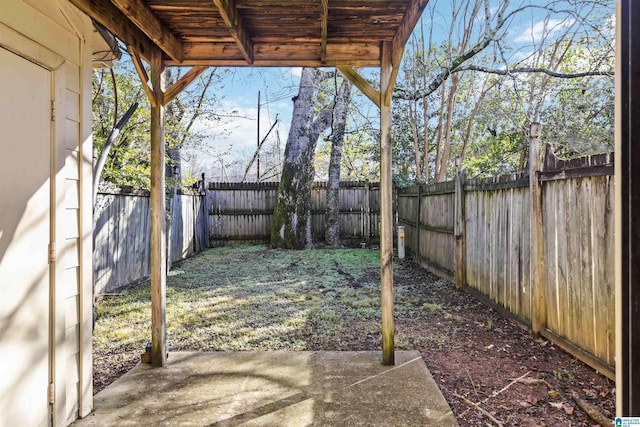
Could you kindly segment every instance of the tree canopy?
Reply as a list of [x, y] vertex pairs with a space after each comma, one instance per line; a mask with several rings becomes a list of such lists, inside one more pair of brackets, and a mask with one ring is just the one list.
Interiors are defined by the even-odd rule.
[[[130, 62], [125, 59], [115, 64], [112, 69], [98, 69], [94, 71], [93, 82], [93, 114], [94, 160], [102, 153], [115, 125], [132, 104], [138, 103], [140, 108], [135, 109], [131, 117], [119, 134], [108, 154], [101, 176], [101, 181], [120, 186], [148, 189], [150, 185], [150, 175], [149, 103], [138, 76]], [[196, 147], [205, 143], [208, 134], [196, 124], [203, 121], [210, 123], [218, 121], [223, 114], [218, 90], [221, 86], [225, 71], [213, 68], [205, 73], [166, 107], [166, 125], [167, 163], [174, 172], [171, 177], [187, 185], [196, 178], [186, 173], [180, 173], [180, 150], [185, 147]], [[176, 81], [182, 73], [182, 68], [168, 69], [166, 76], [168, 82]]]

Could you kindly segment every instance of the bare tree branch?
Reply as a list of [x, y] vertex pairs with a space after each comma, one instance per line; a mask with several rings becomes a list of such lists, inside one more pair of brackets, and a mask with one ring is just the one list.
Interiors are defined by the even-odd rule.
[[[597, 70], [575, 73], [562, 73], [547, 68], [537, 67], [522, 67], [506, 69], [494, 69], [487, 67], [472, 65], [464, 65], [450, 71], [449, 75], [464, 71], [474, 71], [498, 75], [508, 75], [520, 73], [540, 73], [548, 75], [555, 78], [568, 79], [597, 76], [614, 77], [614, 70]], [[394, 92], [394, 97], [406, 100], [416, 100], [430, 95], [433, 91], [429, 90], [423, 93], [417, 91], [412, 93], [400, 88], [396, 88]], [[429, 89], [432, 88], [430, 84]]]
[[[480, 53], [492, 43], [500, 39], [498, 34], [513, 17], [528, 9], [543, 9], [551, 13], [572, 16], [576, 21], [586, 25], [582, 16], [574, 10], [568, 9], [556, 9], [557, 2], [552, 2], [546, 5], [524, 5], [506, 13], [511, 1], [505, 0], [500, 6], [495, 16], [495, 26], [491, 28], [491, 20], [490, 11], [485, 1], [484, 13], [485, 29], [483, 37], [475, 44], [458, 56], [450, 60], [449, 65], [445, 66], [442, 71], [433, 78], [429, 85], [420, 91], [412, 92], [397, 86], [394, 92], [395, 97], [407, 100], [414, 100], [421, 99], [430, 95], [434, 92], [454, 73], [469, 70], [474, 70], [473, 66], [462, 66], [467, 62]], [[533, 68], [529, 71], [525, 67], [508, 70], [494, 70], [493, 74], [507, 75], [513, 72], [538, 72], [544, 73], [556, 78], [574, 78], [590, 76], [610, 76], [614, 74], [610, 71], [596, 71], [568, 74], [545, 69], [537, 69]], [[481, 67], [474, 71], [489, 72]], [[524, 71], [513, 71], [522, 69]], [[598, 3], [594, 0], [593, 4]]]
[[523, 67], [507, 69], [491, 69], [487, 67], [472, 65], [466, 65], [455, 70], [452, 72], [469, 71], [475, 71], [492, 74], [501, 75], [507, 75], [517, 73], [542, 73], [555, 78], [568, 79], [595, 76], [601, 76], [614, 77], [614, 71], [610, 70], [598, 70], [576, 73], [563, 73], [540, 67]]

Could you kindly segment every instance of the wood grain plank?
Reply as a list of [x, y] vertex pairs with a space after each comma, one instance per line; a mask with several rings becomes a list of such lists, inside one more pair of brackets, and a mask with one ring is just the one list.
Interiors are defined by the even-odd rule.
[[160, 20], [157, 16], [147, 5], [143, 0], [110, 0], [122, 13], [129, 21], [133, 23], [161, 49], [168, 55], [178, 63], [182, 61], [184, 55], [182, 43]]
[[557, 191], [552, 190], [557, 187], [548, 182], [545, 188], [543, 202], [544, 227], [545, 243], [545, 275], [547, 282], [546, 292], [547, 312], [547, 327], [552, 330], [557, 332], [559, 329], [561, 310], [558, 303], [560, 290], [558, 272], [559, 268], [558, 238], [558, 219], [556, 215], [558, 211], [557, 200]]
[[243, 18], [236, 9], [234, 0], [213, 0], [228, 29], [247, 63], [252, 65], [254, 57], [253, 43], [243, 22]]

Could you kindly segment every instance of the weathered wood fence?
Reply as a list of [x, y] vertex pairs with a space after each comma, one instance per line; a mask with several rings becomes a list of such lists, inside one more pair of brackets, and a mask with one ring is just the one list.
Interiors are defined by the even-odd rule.
[[[150, 274], [150, 264], [149, 241], [150, 237], [149, 208], [149, 192], [136, 192], [114, 191], [98, 193], [94, 215], [94, 295], [100, 295], [148, 278]], [[167, 228], [168, 242], [168, 257], [172, 264], [187, 258], [200, 251], [208, 245], [208, 217], [203, 194], [180, 194], [169, 197], [168, 203], [171, 221]]]
[[[267, 182], [263, 183], [208, 183], [207, 204], [210, 210], [210, 245], [217, 246], [237, 242], [265, 243], [269, 241], [272, 216], [276, 205], [278, 182]], [[340, 231], [342, 239], [368, 243], [379, 239], [379, 184], [362, 182], [341, 182], [339, 194], [340, 200]], [[312, 235], [315, 241], [324, 241], [327, 184], [323, 182], [315, 182], [312, 191]]]
[[[558, 160], [548, 149], [542, 170], [532, 172], [535, 179], [530, 181], [529, 174], [518, 174], [486, 179], [466, 179], [461, 172], [456, 181], [397, 190], [398, 225], [404, 225], [406, 250], [420, 264], [438, 274], [452, 280], [492, 306], [511, 315], [530, 327], [537, 321], [541, 325], [540, 334], [610, 377], [614, 375], [615, 334], [614, 303], [614, 229], [613, 200], [614, 196], [613, 155], [590, 156], [568, 161]], [[542, 189], [538, 212], [533, 212], [532, 187], [536, 180]], [[542, 244], [541, 268], [536, 269], [532, 248], [537, 241]], [[542, 233], [535, 234], [531, 223], [537, 214], [542, 220]]]

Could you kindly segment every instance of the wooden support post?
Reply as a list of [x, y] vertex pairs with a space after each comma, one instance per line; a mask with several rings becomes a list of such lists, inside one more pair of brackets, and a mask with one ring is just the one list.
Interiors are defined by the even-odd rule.
[[393, 84], [393, 68], [391, 62], [391, 48], [388, 43], [383, 43], [382, 53], [381, 78], [380, 128], [381, 132], [380, 149], [380, 243], [381, 269], [381, 289], [382, 299], [381, 303], [382, 329], [382, 361], [384, 365], [394, 365], [394, 307], [393, 284], [393, 205], [392, 182], [392, 149], [391, 126], [391, 105], [390, 88]]
[[163, 95], [164, 81], [164, 66], [162, 62], [162, 56], [158, 53], [151, 59], [151, 79], [153, 94], [156, 101], [151, 108], [151, 191], [150, 195], [151, 229], [150, 243], [151, 249], [150, 257], [151, 269], [152, 338], [152, 347], [151, 358], [153, 367], [162, 367], [166, 365], [167, 348], [166, 343], [166, 261], [165, 200], [165, 156]]
[[638, 124], [640, 113], [640, 3], [632, 0], [622, 0], [617, 3], [616, 73], [616, 106], [615, 129], [616, 133], [615, 162], [615, 255], [616, 285], [615, 289], [616, 311], [616, 415], [622, 417], [640, 417], [640, 315], [640, 170], [636, 161], [640, 156], [640, 128]]
[[530, 135], [529, 160], [529, 166], [531, 201], [531, 222], [532, 248], [531, 255], [532, 277], [532, 296], [531, 327], [534, 335], [539, 335], [546, 325], [547, 316], [546, 307], [545, 269], [544, 258], [544, 239], [542, 201], [542, 189], [541, 184], [538, 178], [538, 174], [542, 167], [541, 146], [539, 131], [540, 127], [539, 123], [532, 123]]
[[458, 168], [455, 181], [455, 222], [454, 227], [456, 259], [455, 260], [455, 266], [456, 288], [461, 290], [466, 284], [466, 260], [465, 241], [466, 227], [465, 204], [464, 188], [466, 177], [464, 170]]

